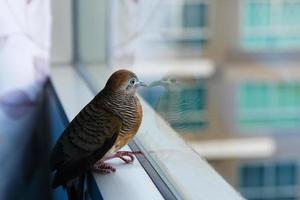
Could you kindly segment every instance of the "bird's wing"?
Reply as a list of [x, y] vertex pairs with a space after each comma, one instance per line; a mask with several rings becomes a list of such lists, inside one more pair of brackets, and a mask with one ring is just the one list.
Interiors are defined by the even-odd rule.
[[93, 163], [102, 158], [113, 145], [118, 135], [122, 123], [120, 118], [107, 111], [99, 106], [95, 107], [95, 103], [91, 102], [76, 116], [64, 131], [58, 141], [53, 150], [50, 158], [50, 162], [52, 170], [58, 170], [54, 178], [53, 187], [55, 187], [62, 184], [87, 170]]

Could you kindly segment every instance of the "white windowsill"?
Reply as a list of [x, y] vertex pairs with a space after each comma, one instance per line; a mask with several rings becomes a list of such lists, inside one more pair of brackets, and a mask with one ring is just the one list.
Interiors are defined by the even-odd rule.
[[[142, 100], [141, 102], [144, 110], [144, 118], [137, 138], [143, 145], [147, 139], [153, 143], [147, 143], [146, 149], [150, 149], [151, 153], [147, 152], [155, 161], [158, 166], [175, 189], [181, 194], [178, 195], [186, 199], [197, 199], [213, 200], [217, 199], [228, 200], [238, 200], [243, 199], [234, 189], [203, 160], [185, 144], [185, 142], [178, 137], [174, 131], [158, 119], [159, 124], [163, 126], [159, 128], [153, 122], [153, 118], [157, 117], [152, 108]], [[113, 160], [112, 162], [117, 168], [117, 173], [105, 175], [94, 174], [95, 179], [104, 199], [128, 199], [132, 200], [139, 199], [163, 199], [160, 193], [147, 174], [144, 169], [136, 159], [133, 164], [127, 165], [123, 164], [121, 160]], [[70, 121], [90, 100], [94, 96], [75, 70], [70, 67], [58, 67], [52, 68], [52, 78], [53, 84], [64, 109]], [[168, 132], [165, 134], [161, 134], [162, 130]], [[152, 142], [157, 141], [157, 143]]]

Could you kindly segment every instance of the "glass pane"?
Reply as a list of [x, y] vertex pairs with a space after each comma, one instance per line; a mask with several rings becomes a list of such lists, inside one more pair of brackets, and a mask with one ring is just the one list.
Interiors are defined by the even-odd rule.
[[271, 199], [256, 197], [258, 198], [248, 198], [248, 200], [269, 200]]
[[293, 107], [300, 106], [296, 104], [296, 99], [297, 87], [295, 84], [291, 83], [283, 83], [278, 86], [278, 101], [279, 107]]
[[278, 199], [297, 199], [297, 187], [288, 187], [291, 186], [297, 185], [297, 175], [297, 166], [296, 162], [276, 161], [261, 165], [260, 163], [256, 164], [247, 164], [243, 165], [240, 169], [240, 187], [242, 188], [242, 192], [247, 199], [271, 199], [269, 200]]
[[295, 197], [277, 197], [279, 198], [275, 198], [275, 200], [296, 200], [299, 198]]
[[300, 119], [298, 114], [298, 110], [300, 107], [299, 99], [296, 97], [299, 96], [299, 83], [291, 82], [282, 82], [277, 84], [275, 83], [260, 82], [252, 83], [248, 82], [241, 85], [240, 90], [240, 100], [239, 104], [241, 108], [240, 111], [240, 122], [243, 127], [254, 128], [260, 127], [261, 128], [272, 128], [274, 129], [281, 128], [285, 129], [292, 128], [299, 126]]
[[294, 1], [295, 2], [284, 1], [283, 5], [282, 6], [282, 20], [283, 18], [282, 24], [290, 25], [294, 26], [292, 25], [298, 24], [299, 26], [300, 14], [300, 2]]
[[264, 0], [257, 1], [243, 0], [244, 2], [242, 28], [243, 32], [242, 37], [242, 46], [247, 49], [266, 49], [270, 50], [283, 49], [283, 50], [290, 49], [294, 49], [299, 48], [300, 40], [299, 34], [300, 26], [299, 16], [300, 10], [299, 1], [281, 1], [279, 2]]
[[266, 84], [262, 83], [263, 84], [251, 83], [247, 83], [249, 84], [242, 85], [241, 88], [241, 105], [246, 108], [250, 109], [255, 108], [262, 108], [267, 109], [268, 106], [270, 106], [270, 89]]
[[300, 85], [297, 81], [295, 84], [294, 82], [294, 86], [295, 98], [294, 96], [295, 100], [295, 104], [298, 106], [300, 106]]
[[278, 166], [277, 164], [275, 168], [276, 172], [276, 182], [275, 184], [279, 186], [290, 185], [296, 185], [297, 183], [297, 166], [294, 164], [279, 164]]
[[200, 111], [204, 109], [204, 92], [203, 88], [187, 88], [183, 89], [180, 95], [180, 98], [181, 102], [180, 102], [182, 111], [183, 110], [189, 111]]
[[207, 9], [206, 5], [200, 2], [198, 3], [186, 3], [183, 8], [183, 26], [188, 28], [199, 27], [204, 27], [208, 25], [207, 22]]
[[266, 26], [270, 24], [270, 4], [262, 1], [263, 2], [257, 2], [245, 1], [248, 2], [244, 5], [246, 5], [245, 11], [246, 9], [245, 16], [245, 25], [250, 27], [261, 26]]
[[263, 186], [264, 180], [264, 167], [262, 166], [245, 166], [241, 168], [241, 180], [240, 178], [241, 183], [241, 187], [258, 187]]
[[241, 102], [242, 100], [241, 105], [246, 108], [245, 109], [254, 107], [253, 103], [252, 98], [255, 94], [255, 88], [253, 86], [249, 84], [246, 84], [241, 86]]

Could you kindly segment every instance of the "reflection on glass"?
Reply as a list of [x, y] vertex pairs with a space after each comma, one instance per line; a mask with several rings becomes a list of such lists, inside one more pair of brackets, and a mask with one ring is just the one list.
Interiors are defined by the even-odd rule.
[[[179, 132], [183, 132], [196, 133], [202, 129], [206, 124], [204, 116], [205, 102], [205, 90], [202, 82], [193, 77], [182, 77], [174, 75], [170, 75], [163, 78], [162, 80], [153, 82], [149, 85], [152, 89], [145, 89], [140, 93], [148, 103], [175, 129]], [[162, 87], [158, 89], [156, 87]]]

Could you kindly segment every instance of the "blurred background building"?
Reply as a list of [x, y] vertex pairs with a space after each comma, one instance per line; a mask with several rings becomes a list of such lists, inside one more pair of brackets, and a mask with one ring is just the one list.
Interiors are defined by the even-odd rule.
[[241, 192], [249, 200], [291, 200], [300, 199], [299, 187], [300, 133], [300, 51], [300, 0], [150, 0], [121, 0], [101, 1], [97, 0], [81, 1], [57, 1], [53, 2], [53, 37], [52, 66], [74, 62], [79, 71], [83, 72], [91, 84], [97, 88], [100, 81], [97, 74], [102, 73], [107, 66], [129, 67], [150, 82], [165, 78], [169, 84], [142, 91], [142, 95], [200, 155], [204, 156], [226, 180]]

